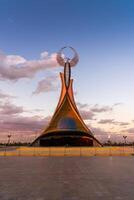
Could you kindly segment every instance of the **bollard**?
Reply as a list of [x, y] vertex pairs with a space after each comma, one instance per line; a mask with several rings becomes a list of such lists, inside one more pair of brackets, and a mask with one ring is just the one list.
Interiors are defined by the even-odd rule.
[[21, 151], [19, 146], [18, 156], [20, 157], [21, 155]]
[[80, 148], [80, 158], [82, 156], [81, 147]]
[[95, 152], [94, 150], [94, 156], [97, 156], [96, 147], [94, 147]]
[[4, 156], [8, 155], [6, 154], [7, 148], [6, 150], [7, 146], [6, 144], [5, 147]]
[[34, 145], [34, 149], [33, 156], [36, 156], [35, 147]]
[[64, 156], [66, 156], [66, 147], [64, 147]]
[[49, 156], [51, 156], [51, 147], [49, 147]]
[[109, 146], [109, 156], [111, 156], [111, 146]]

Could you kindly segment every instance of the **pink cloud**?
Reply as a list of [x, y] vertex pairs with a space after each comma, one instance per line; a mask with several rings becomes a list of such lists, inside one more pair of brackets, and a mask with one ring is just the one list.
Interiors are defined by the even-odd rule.
[[17, 106], [13, 104], [10, 103], [10, 102], [7, 102], [0, 104], [0, 115], [12, 115], [22, 113], [24, 112], [24, 110], [22, 106]]
[[6, 55], [1, 53], [0, 56], [0, 79], [3, 80], [7, 80], [16, 81], [22, 78], [32, 78], [38, 72], [42, 70], [43, 70], [56, 67], [58, 66], [58, 64], [56, 60], [56, 54], [51, 54], [50, 56], [44, 52], [42, 53], [41, 54], [41, 58], [37, 60], [27, 60], [23, 57], [18, 55]]
[[117, 123], [113, 120], [115, 119], [103, 119], [101, 120], [97, 123], [104, 124], [113, 124]]
[[93, 132], [94, 135], [99, 135], [103, 136], [103, 135], [107, 136], [108, 134], [108, 132], [103, 129], [102, 129], [98, 127], [90, 127], [92, 132]]
[[0, 99], [6, 99], [15, 98], [15, 96], [5, 93], [1, 90], [0, 91]]
[[100, 119], [102, 120], [98, 121], [98, 123], [103, 124], [110, 124], [122, 126], [126, 126], [130, 124], [129, 122], [120, 122], [113, 119]]
[[79, 109], [83, 109], [89, 107], [89, 105], [88, 104], [84, 104], [79, 102], [77, 102], [77, 107], [78, 105]]
[[127, 129], [121, 131], [123, 132], [130, 133], [134, 133], [134, 128], [129, 128]]
[[16, 116], [8, 117], [7, 117], [3, 119], [2, 120], [0, 115], [0, 131], [25, 131], [23, 132], [28, 131], [33, 131], [40, 130], [45, 127], [48, 123], [50, 119], [49, 117], [42, 118], [39, 116], [28, 117], [17, 115]]
[[84, 110], [80, 110], [80, 113], [84, 121], [85, 120], [92, 120], [94, 117], [95, 116], [94, 113], [89, 110], [89, 111]]
[[93, 112], [98, 113], [104, 112], [108, 112], [113, 110], [113, 107], [107, 106], [101, 106], [97, 104], [95, 105], [91, 108], [92, 113]]
[[44, 79], [38, 82], [38, 85], [36, 89], [33, 93], [34, 94], [38, 94], [44, 92], [54, 91], [57, 90], [57, 86], [58, 88], [57, 83], [57, 76], [51, 76], [47, 77]]
[[24, 112], [30, 112], [26, 110], [21, 106], [18, 106], [8, 101], [9, 102], [2, 103], [1, 101], [0, 106], [0, 132], [5, 131], [32, 131], [37, 130], [42, 128], [47, 124], [50, 119], [50, 116], [43, 118], [40, 116], [23, 116]]

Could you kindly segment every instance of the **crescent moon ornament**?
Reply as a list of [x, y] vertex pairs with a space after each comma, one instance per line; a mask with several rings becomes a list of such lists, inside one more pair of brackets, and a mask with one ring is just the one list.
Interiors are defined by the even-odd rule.
[[[71, 72], [71, 67], [75, 66], [78, 62], [79, 61], [79, 57], [75, 49], [71, 47], [65, 47], [61, 48], [59, 52], [57, 54], [57, 63], [58, 61], [59, 65], [64, 66], [64, 78], [66, 89], [68, 89], [70, 84]], [[63, 55], [63, 50], [66, 48], [68, 48], [72, 50], [74, 54], [73, 58], [71, 59], [65, 56], [64, 58]]]
[[62, 56], [62, 52], [64, 48], [66, 48], [67, 47], [63, 47], [63, 48], [61, 48], [59, 52], [57, 54], [57, 61], [59, 65], [64, 66], [65, 64], [65, 62]]
[[74, 48], [70, 47], [73, 51], [74, 53], [74, 57], [71, 59], [70, 64], [71, 67], [75, 66], [78, 62], [79, 61], [79, 57], [78, 54]]
[[[73, 47], [65, 47], [61, 48], [59, 52], [57, 54], [57, 62], [60, 64], [58, 65], [65, 66], [65, 63], [69, 62], [70, 63], [70, 67], [71, 67], [75, 66], [78, 62], [79, 61], [79, 57], [76, 51]], [[65, 48], [70, 48], [74, 53], [74, 57], [72, 59], [65, 57], [65, 60], [62, 56], [62, 53]]]

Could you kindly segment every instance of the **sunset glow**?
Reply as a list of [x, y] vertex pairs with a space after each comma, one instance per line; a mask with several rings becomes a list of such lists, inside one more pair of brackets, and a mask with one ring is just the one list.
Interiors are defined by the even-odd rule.
[[134, 25], [133, 27], [134, 19], [134, 3], [123, 0], [101, 1], [96, 0], [92, 1], [84, 0], [86, 1], [63, 1], [59, 0], [49, 1], [33, 1], [31, 0], [27, 1], [5, 0], [0, 2], [0, 25], [1, 29], [0, 34], [0, 143], [6, 141], [8, 133], [12, 134], [11, 141], [32, 141], [37, 137], [50, 121], [51, 117], [55, 110], [60, 95], [61, 85], [59, 72], [63, 72], [63, 67], [58, 65], [56, 58], [57, 51], [62, 47], [68, 45], [73, 46], [77, 51], [80, 57], [78, 65], [72, 68], [73, 84], [76, 104], [84, 121], [96, 137], [101, 141], [107, 141], [110, 134], [110, 140], [118, 142], [123, 141], [123, 135], [127, 135], [127, 142], [134, 142], [134, 95], [133, 91], [134, 69]]

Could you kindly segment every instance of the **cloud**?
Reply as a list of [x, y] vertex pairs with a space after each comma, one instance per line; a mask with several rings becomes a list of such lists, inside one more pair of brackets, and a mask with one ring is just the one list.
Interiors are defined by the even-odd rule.
[[83, 120], [94, 120], [94, 118], [95, 114], [89, 109], [89, 105], [88, 104], [84, 104], [79, 102], [77, 102], [78, 109], [80, 113], [80, 115], [81, 115]]
[[36, 89], [33, 93], [34, 94], [38, 94], [44, 92], [55, 91], [57, 88], [58, 87], [56, 83], [57, 83], [57, 76], [51, 76], [47, 77], [44, 79], [38, 82], [38, 85]]
[[8, 116], [3, 120], [1, 120], [1, 115], [0, 118], [0, 142], [7, 142], [7, 135], [10, 134], [12, 135], [11, 140], [11, 142], [19, 141], [24, 142], [31, 142], [42, 133], [45, 128], [48, 124], [50, 120], [50, 117], [41, 118], [40, 116], [26, 117], [24, 116], [14, 115], [11, 117], [12, 116]]
[[103, 129], [95, 127], [92, 127], [90, 128], [93, 134], [93, 135], [97, 135], [106, 136], [108, 135], [108, 132]]
[[84, 110], [80, 110], [80, 114], [81, 114], [83, 120], [90, 120], [94, 119], [95, 114], [89, 110], [89, 111]]
[[0, 99], [7, 99], [14, 98], [16, 97], [9, 94], [5, 93], [1, 90], [0, 91]]
[[111, 131], [110, 131], [103, 129], [99, 127], [91, 127], [89, 124], [89, 127], [94, 136], [100, 141], [103, 142], [107, 142], [109, 139], [110, 137], [110, 141], [113, 142], [122, 142], [122, 137], [121, 135], [116, 133], [117, 132]]
[[104, 112], [108, 112], [113, 110], [113, 107], [107, 106], [101, 106], [97, 104], [95, 104], [91, 109], [92, 112], [99, 113]]
[[[115, 104], [111, 106], [104, 105], [104, 106], [97, 104], [93, 105], [85, 104], [78, 102], [77, 105], [84, 120], [92, 119], [95, 120], [94, 117], [95, 116], [100, 113], [109, 112], [113, 111], [113, 109], [115, 105]], [[104, 124], [109, 123], [114, 124], [118, 123], [115, 120], [111, 119], [103, 119], [105, 120], [100, 120], [99, 122], [100, 124]], [[118, 105], [122, 103], [117, 103]], [[122, 124], [123, 126], [123, 121]], [[125, 126], [125, 123], [124, 124]]]
[[116, 103], [112, 106], [119, 106], [125, 104], [121, 102], [117, 102], [119, 103]]
[[77, 102], [77, 107], [78, 105], [79, 109], [81, 109], [89, 107], [89, 105], [88, 104], [84, 104], [79, 102]]
[[12, 103], [8, 101], [3, 103], [1, 101], [0, 104], [0, 134], [5, 131], [24, 131], [22, 132], [29, 131], [34, 131], [39, 130], [45, 126], [46, 126], [50, 119], [50, 116], [43, 118], [40, 116], [35, 115], [33, 116], [23, 116], [24, 112], [29, 112], [26, 110], [21, 106], [17, 106]]
[[110, 124], [122, 126], [126, 126], [130, 124], [131, 123], [125, 122], [119, 122], [113, 119], [103, 119], [99, 121], [98, 122], [98, 123], [103, 124]]
[[80, 109], [84, 109], [89, 108], [91, 112], [96, 113], [110, 112], [113, 111], [114, 107], [118, 106], [123, 104], [124, 103], [119, 103], [121, 102], [113, 104], [112, 106], [102, 105], [97, 104], [93, 105], [85, 104], [78, 102], [77, 104]]
[[119, 122], [119, 125], [122, 126], [126, 126], [130, 124], [129, 122]]
[[23, 57], [18, 55], [6, 55], [2, 53], [0, 53], [0, 78], [1, 80], [5, 80], [16, 81], [23, 78], [30, 78], [34, 77], [36, 73], [42, 70], [43, 70], [56, 67], [58, 66], [58, 64], [56, 60], [56, 53], [52, 54], [49, 56], [47, 52], [42, 52], [41, 54], [41, 58], [38, 60], [27, 60]]
[[44, 59], [47, 58], [48, 54], [47, 50], [46, 52], [45, 50], [44, 52], [42, 52], [40, 56], [42, 58], [40, 59]]
[[101, 120], [97, 123], [104, 124], [115, 124], [115, 123], [114, 119], [103, 119]]
[[8, 117], [3, 120], [0, 120], [0, 131], [32, 131], [41, 130], [41, 128], [44, 128], [48, 123], [50, 119], [49, 117], [43, 118], [43, 119], [39, 116], [28, 117], [22, 116], [20, 116], [16, 115], [18, 116]]
[[[92, 105], [86, 104], [85, 104], [78, 102], [77, 104], [81, 114], [83, 118], [83, 119], [87, 120], [90, 119], [94, 119], [95, 121], [94, 116], [95, 116], [99, 113], [108, 112], [113, 110], [113, 106], [102, 106], [97, 104], [90, 106]], [[100, 123], [108, 123], [108, 121], [100, 121]]]
[[134, 128], [129, 128], [127, 129], [121, 131], [123, 132], [130, 133], [134, 133]]
[[19, 114], [24, 112], [24, 110], [22, 106], [17, 106], [9, 102], [6, 102], [0, 105], [0, 115], [10, 115]]

